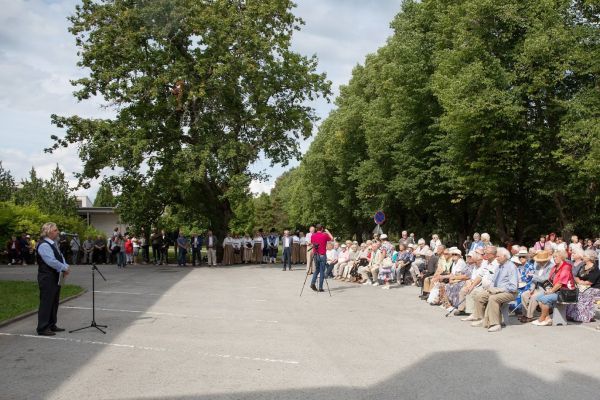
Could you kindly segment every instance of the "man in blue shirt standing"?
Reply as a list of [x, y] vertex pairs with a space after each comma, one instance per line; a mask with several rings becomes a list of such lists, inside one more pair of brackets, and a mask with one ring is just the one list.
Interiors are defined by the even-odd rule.
[[182, 232], [179, 232], [179, 234], [176, 244], [177, 242], [178, 258], [178, 266], [183, 267], [187, 266], [186, 265], [187, 252], [189, 245], [188, 241], [187, 239]]
[[475, 321], [471, 326], [484, 326], [490, 332], [500, 331], [502, 322], [501, 307], [504, 303], [510, 302], [516, 299], [518, 287], [518, 271], [515, 265], [510, 261], [511, 255], [507, 249], [503, 248], [498, 248], [496, 258], [499, 265], [494, 274], [492, 286], [482, 291], [475, 296]]
[[60, 295], [59, 274], [62, 272], [65, 277], [70, 273], [69, 265], [66, 262], [55, 241], [59, 235], [59, 231], [55, 223], [49, 222], [42, 226], [41, 239], [37, 246], [38, 280], [40, 292], [40, 302], [38, 314], [38, 319], [37, 334], [44, 336], [54, 336], [56, 332], [64, 331], [64, 329], [57, 326], [57, 313]]

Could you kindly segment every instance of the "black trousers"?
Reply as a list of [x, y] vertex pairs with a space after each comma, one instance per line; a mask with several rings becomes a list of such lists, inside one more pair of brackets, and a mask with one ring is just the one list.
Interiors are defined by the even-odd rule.
[[58, 284], [58, 272], [48, 267], [44, 267], [43, 271], [38, 271], [38, 281], [40, 292], [40, 302], [38, 314], [38, 321], [37, 332], [40, 333], [56, 326], [57, 318], [57, 313], [61, 288]]
[[291, 247], [284, 247], [283, 250], [283, 255], [282, 259], [283, 263], [283, 269], [286, 269], [286, 264], [290, 270], [291, 268]]
[[197, 247], [198, 248], [192, 248], [192, 264], [195, 265], [196, 265], [196, 259], [197, 261], [199, 266], [201, 263], [201, 248]]

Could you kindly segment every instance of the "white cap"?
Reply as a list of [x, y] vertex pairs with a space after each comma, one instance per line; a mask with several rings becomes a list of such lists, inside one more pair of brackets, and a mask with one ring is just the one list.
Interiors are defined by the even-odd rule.
[[380, 237], [381, 240], [387, 239], [388, 238], [387, 234], [381, 234]]

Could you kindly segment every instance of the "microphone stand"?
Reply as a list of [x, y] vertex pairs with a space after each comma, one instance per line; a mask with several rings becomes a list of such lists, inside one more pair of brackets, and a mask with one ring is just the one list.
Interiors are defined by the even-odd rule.
[[95, 318], [95, 272], [97, 271], [104, 281], [108, 281], [94, 263], [92, 265], [92, 311], [92, 320], [90, 326], [85, 326], [68, 332], [71, 333], [78, 331], [84, 330], [90, 328], [95, 328], [104, 334], [106, 333], [102, 328], [107, 328], [107, 325], [101, 325], [96, 323]]

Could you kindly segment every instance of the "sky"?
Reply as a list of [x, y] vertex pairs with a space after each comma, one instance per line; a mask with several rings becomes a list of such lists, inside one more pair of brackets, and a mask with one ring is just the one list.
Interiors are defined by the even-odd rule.
[[[73, 88], [68, 81], [83, 76], [84, 71], [76, 66], [78, 58], [73, 36], [69, 33], [67, 17], [72, 14], [80, 0], [0, 0], [0, 141], [0, 160], [18, 181], [27, 177], [32, 165], [41, 177], [47, 178], [57, 163], [72, 183], [76, 182], [72, 174], [81, 170], [82, 165], [73, 146], [48, 155], [43, 150], [52, 144], [51, 135], [61, 135], [61, 130], [50, 124], [50, 114], [75, 115], [100, 118], [111, 116], [99, 100], [78, 102], [72, 97]], [[307, 56], [316, 54], [319, 60], [318, 72], [325, 72], [332, 83], [333, 95], [331, 104], [321, 99], [311, 103], [322, 122], [334, 107], [333, 100], [339, 92], [339, 86], [347, 83], [355, 66], [363, 63], [367, 54], [375, 52], [391, 34], [390, 23], [399, 10], [402, 0], [296, 0], [297, 7], [293, 12], [306, 22], [301, 31], [294, 34], [293, 50]], [[269, 160], [261, 160], [251, 167], [253, 172], [265, 171], [271, 178], [264, 182], [252, 181], [251, 188], [253, 193], [269, 192], [278, 176], [299, 163], [295, 160], [285, 167], [277, 166], [271, 167]], [[94, 198], [99, 182], [92, 182], [92, 188], [76, 193]], [[308, 147], [312, 138], [301, 143], [303, 153]]]

